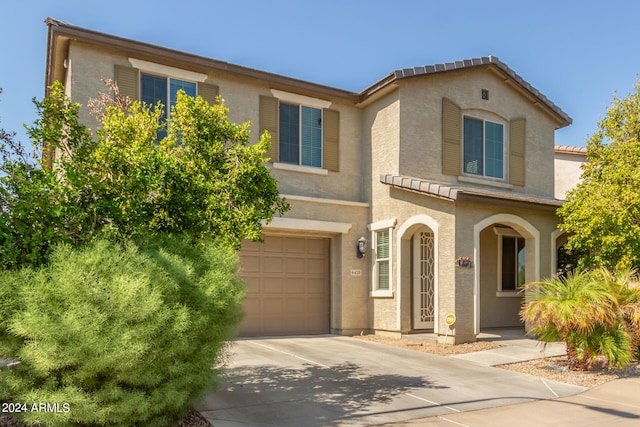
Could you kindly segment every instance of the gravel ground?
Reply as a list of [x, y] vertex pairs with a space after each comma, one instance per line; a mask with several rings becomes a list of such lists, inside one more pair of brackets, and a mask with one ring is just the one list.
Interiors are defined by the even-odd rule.
[[397, 338], [371, 334], [373, 335], [362, 335], [354, 336], [354, 338], [374, 342], [380, 343], [427, 353], [443, 355], [447, 356], [467, 353], [471, 352], [489, 350], [505, 346], [496, 342], [481, 341], [456, 345], [445, 345], [418, 339], [414, 339], [407, 337]]
[[[590, 371], [569, 371], [566, 355], [497, 366], [504, 369], [520, 372], [560, 382], [591, 388], [619, 378], [640, 378], [640, 362], [636, 361], [627, 366], [624, 370], [609, 368], [604, 363], [595, 363]], [[400, 339], [375, 335], [354, 336], [354, 338], [366, 340], [408, 349], [447, 356], [504, 347], [498, 342], [482, 341], [457, 345], [444, 345], [404, 337]]]

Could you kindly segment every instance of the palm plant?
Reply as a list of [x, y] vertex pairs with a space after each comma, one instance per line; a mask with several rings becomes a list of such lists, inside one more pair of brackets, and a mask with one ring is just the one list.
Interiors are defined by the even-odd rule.
[[636, 270], [631, 269], [619, 270], [614, 274], [605, 269], [595, 271], [607, 285], [615, 296], [617, 304], [616, 311], [619, 321], [623, 323], [630, 336], [633, 350], [636, 352], [636, 356], [640, 356], [638, 353], [640, 350], [640, 279]]
[[617, 275], [602, 269], [590, 272], [578, 271], [569, 274], [565, 277], [555, 277], [528, 285], [525, 289], [525, 305], [520, 313], [521, 317], [529, 326], [529, 333], [537, 336], [542, 342], [565, 341], [567, 348], [567, 355], [570, 369], [588, 369], [597, 357], [602, 356], [612, 365], [623, 366], [631, 360], [634, 349], [635, 339], [639, 337], [630, 326], [636, 325], [636, 333], [640, 328], [640, 294], [629, 285], [634, 282], [635, 275], [631, 271]]

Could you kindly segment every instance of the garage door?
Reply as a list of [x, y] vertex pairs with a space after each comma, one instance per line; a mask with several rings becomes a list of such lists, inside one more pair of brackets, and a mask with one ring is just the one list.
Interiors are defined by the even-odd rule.
[[244, 304], [245, 316], [239, 330], [240, 336], [261, 336], [329, 333], [330, 300], [329, 269], [329, 239], [293, 237], [267, 236], [263, 243], [245, 242], [240, 252], [241, 274], [247, 285], [247, 297]]

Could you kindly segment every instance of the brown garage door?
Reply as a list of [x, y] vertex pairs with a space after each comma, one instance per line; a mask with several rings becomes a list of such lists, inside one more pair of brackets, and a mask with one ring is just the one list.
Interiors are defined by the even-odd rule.
[[329, 239], [293, 237], [267, 236], [263, 243], [244, 242], [240, 252], [241, 274], [247, 285], [247, 297], [244, 304], [245, 316], [239, 330], [240, 336], [260, 336], [328, 333], [330, 328], [329, 319], [330, 304], [329, 299]]

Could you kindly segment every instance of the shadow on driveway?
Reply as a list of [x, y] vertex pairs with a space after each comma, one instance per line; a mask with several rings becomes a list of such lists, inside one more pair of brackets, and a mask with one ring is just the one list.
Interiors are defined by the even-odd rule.
[[[266, 365], [236, 368], [228, 370], [226, 383], [216, 394], [215, 408], [207, 407], [204, 412], [208, 417], [217, 419], [216, 426], [223, 426], [227, 404], [227, 397], [233, 397], [234, 416], [235, 425], [292, 425], [319, 426], [338, 425], [340, 421], [354, 416], [363, 415], [373, 406], [390, 404], [397, 397], [416, 389], [443, 389], [448, 388], [431, 383], [422, 377], [368, 373], [363, 367], [351, 362], [332, 365], [328, 368], [305, 363], [299, 368], [289, 368]], [[243, 419], [238, 419], [238, 407], [242, 407]], [[256, 420], [260, 420], [260, 424], [255, 424]]]

